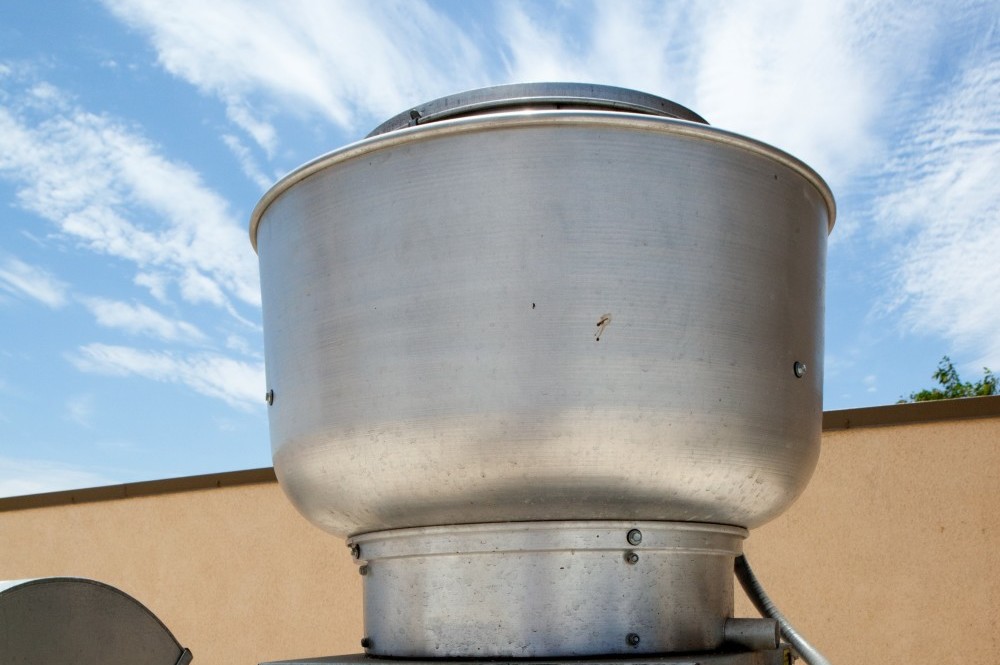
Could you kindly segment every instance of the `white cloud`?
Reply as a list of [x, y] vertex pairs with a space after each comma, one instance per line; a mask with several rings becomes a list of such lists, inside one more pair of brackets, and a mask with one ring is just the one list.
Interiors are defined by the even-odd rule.
[[[591, 82], [631, 87], [657, 94], [677, 97], [679, 103], [690, 93], [694, 68], [693, 55], [696, 44], [695, 12], [684, 6], [665, 8], [661, 3], [597, 1], [580, 12], [580, 6], [566, 5], [561, 10], [551, 5], [529, 5], [510, 3], [499, 4], [499, 28], [506, 52], [507, 76], [512, 81], [568, 81]], [[583, 25], [575, 26], [582, 19]]]
[[927, 100], [907, 139], [899, 144], [879, 181], [881, 194], [875, 202], [875, 219], [881, 230], [899, 249], [890, 258], [893, 281], [886, 310], [902, 315], [903, 326], [912, 332], [941, 334], [952, 341], [960, 352], [977, 357], [971, 366], [1000, 366], [1000, 218], [1000, 187], [996, 178], [1000, 162], [1000, 49], [995, 42], [970, 53], [957, 80], [937, 97]]
[[134, 262], [141, 274], [155, 274], [179, 282], [182, 297], [193, 302], [209, 302], [227, 308], [230, 297], [252, 305], [260, 304], [256, 265], [242, 222], [233, 217], [224, 199], [204, 185], [197, 173], [187, 166], [169, 161], [149, 141], [117, 121], [70, 106], [60, 105], [44, 109], [0, 108], [0, 176], [15, 183], [20, 206], [54, 223], [62, 233], [94, 251]]
[[95, 411], [95, 400], [93, 395], [88, 393], [71, 396], [66, 403], [66, 417], [70, 420], [84, 427], [88, 428], [92, 426], [92, 421]]
[[68, 286], [46, 270], [37, 266], [33, 266], [13, 257], [0, 257], [0, 289], [19, 296], [26, 296], [39, 302], [51, 308], [59, 308], [66, 304]]
[[422, 1], [363, 3], [331, 0], [319, 1], [295, 0], [274, 4], [231, 0], [162, 2], [158, 0], [105, 0], [105, 4], [119, 18], [150, 37], [165, 70], [225, 102], [230, 119], [272, 155], [278, 141], [268, 116], [276, 108], [296, 114], [318, 114], [344, 129], [355, 130], [360, 120], [370, 122], [399, 112], [415, 102], [475, 85], [484, 80], [482, 58], [475, 45], [456, 25]]
[[[788, 0], [688, 5], [600, 0], [582, 4], [523, 3], [507, 2], [490, 5], [496, 16], [496, 38], [482, 34], [485, 26], [457, 25], [423, 1], [368, 3], [298, 0], [275, 6], [239, 1], [161, 3], [154, 0], [104, 0], [113, 14], [150, 37], [163, 68], [225, 102], [229, 117], [272, 156], [278, 140], [271, 119], [279, 113], [319, 113], [338, 126], [354, 131], [362, 119], [374, 124], [412, 105], [444, 93], [503, 81], [587, 81], [632, 87], [675, 99], [707, 117], [713, 124], [772, 143], [809, 163], [839, 188], [862, 166], [877, 159], [896, 114], [921, 100], [907, 98], [907, 85], [924, 74], [934, 41], [946, 16], [961, 12], [968, 3], [938, 6], [881, 0], [821, 0], [805, 3]], [[505, 63], [505, 70], [490, 69], [497, 55]], [[231, 144], [248, 175], [254, 172]]]
[[263, 190], [267, 189], [273, 184], [274, 180], [265, 175], [261, 168], [254, 158], [250, 151], [237, 137], [231, 134], [227, 134], [222, 137], [223, 141], [236, 158], [244, 174], [259, 187]]
[[222, 400], [234, 407], [249, 410], [262, 404], [264, 391], [264, 365], [258, 362], [250, 363], [220, 355], [207, 353], [180, 355], [164, 352], [154, 352], [127, 347], [94, 343], [82, 347], [69, 359], [80, 371], [119, 376], [140, 376], [154, 381], [183, 384], [201, 394]]
[[101, 474], [81, 468], [46, 460], [0, 457], [0, 496], [15, 496], [108, 485], [115, 481]]
[[[903, 78], [919, 71], [927, 59], [937, 16], [932, 10], [904, 3], [873, 0], [798, 2], [791, 0], [763, 0], [743, 3], [667, 5], [657, 2], [613, 2], [597, 0], [582, 13], [578, 4], [554, 11], [552, 5], [502, 4], [499, 28], [507, 47], [508, 74], [512, 80], [581, 80], [633, 87], [674, 99], [706, 117], [714, 125], [768, 142], [804, 160], [836, 185], [844, 184], [858, 167], [878, 157], [888, 108], [894, 105]], [[589, 17], [573, 32], [567, 24], [583, 15]]]
[[167, 290], [170, 280], [168, 276], [160, 272], [143, 272], [136, 275], [133, 281], [136, 285], [145, 287], [155, 299], [161, 302], [168, 302]]
[[226, 112], [229, 119], [240, 128], [244, 130], [265, 152], [268, 157], [273, 157], [278, 144], [277, 132], [273, 125], [255, 116], [246, 103], [231, 94], [227, 99]]
[[[804, 160], [828, 178], [841, 180], [841, 175], [872, 157], [876, 149], [872, 122], [880, 116], [886, 90], [879, 72], [892, 66], [892, 53], [872, 53], [874, 41], [863, 47], [859, 44], [879, 22], [866, 2], [775, 2], [740, 3], [719, 14], [703, 32], [696, 97], [704, 114], [714, 123], [771, 143]], [[898, 41], [885, 34], [887, 46]]]
[[261, 358], [261, 350], [252, 346], [244, 337], [233, 334], [227, 336], [225, 343], [226, 347], [242, 355], [257, 358]]
[[195, 326], [186, 322], [171, 319], [140, 303], [132, 304], [96, 297], [81, 298], [81, 302], [91, 311], [100, 326], [122, 330], [129, 333], [151, 336], [164, 341], [201, 342], [206, 341], [206, 336]]

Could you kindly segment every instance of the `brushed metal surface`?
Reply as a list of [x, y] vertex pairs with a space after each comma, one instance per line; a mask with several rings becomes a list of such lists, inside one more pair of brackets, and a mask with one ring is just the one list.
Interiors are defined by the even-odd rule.
[[[799, 160], [764, 144], [709, 126], [638, 114], [586, 111], [540, 111], [473, 116], [390, 132], [324, 156], [288, 175], [261, 199], [250, 226], [260, 259], [271, 438], [276, 474], [291, 500], [313, 523], [340, 536], [415, 526], [486, 522], [583, 519], [689, 521], [756, 527], [784, 511], [804, 489], [818, 456], [821, 421], [823, 290], [826, 238], [834, 217], [833, 200], [824, 182]], [[797, 361], [809, 369], [800, 379], [792, 369]]]
[[[733, 613], [733, 560], [741, 552], [746, 530], [730, 526], [678, 523], [588, 521], [490, 524], [393, 530], [356, 536], [349, 541], [364, 569], [364, 617], [367, 654], [409, 658], [456, 657], [556, 657], [648, 654], [711, 650], [723, 644], [726, 621]], [[642, 532], [641, 542], [633, 546], [626, 537], [633, 528]]]

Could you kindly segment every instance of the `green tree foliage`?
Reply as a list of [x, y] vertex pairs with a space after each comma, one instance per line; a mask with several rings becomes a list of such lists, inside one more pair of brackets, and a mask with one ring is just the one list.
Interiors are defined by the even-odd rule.
[[942, 387], [921, 390], [910, 394], [909, 400], [900, 400], [914, 402], [993, 395], [1000, 394], [1000, 381], [990, 369], [984, 367], [984, 378], [974, 383], [968, 382], [962, 382], [949, 357], [945, 355], [940, 362], [937, 369], [932, 376]]

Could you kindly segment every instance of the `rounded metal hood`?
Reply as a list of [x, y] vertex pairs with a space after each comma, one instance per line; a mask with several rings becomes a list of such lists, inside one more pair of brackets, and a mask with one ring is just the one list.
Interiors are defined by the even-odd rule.
[[368, 138], [305, 164], [266, 193], [252, 215], [251, 232], [260, 260], [271, 436], [276, 473], [291, 501], [317, 525], [339, 535], [448, 524], [548, 520], [666, 520], [758, 526], [785, 510], [805, 487], [818, 456], [821, 426], [823, 301], [826, 241], [835, 216], [832, 194], [821, 178], [801, 161], [768, 145], [704, 124], [696, 114], [653, 96], [597, 86], [534, 84], [466, 93], [416, 107], [383, 124]]

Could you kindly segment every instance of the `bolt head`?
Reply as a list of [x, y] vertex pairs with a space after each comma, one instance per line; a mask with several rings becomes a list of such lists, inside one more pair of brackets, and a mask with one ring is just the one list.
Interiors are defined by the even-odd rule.
[[268, 390], [265, 396], [265, 401], [268, 406], [273, 405], [274, 399], [274, 393], [273, 388], [272, 390]]
[[625, 553], [625, 559], [626, 563], [635, 565], [639, 559], [639, 554], [630, 551]]
[[801, 378], [805, 375], [807, 370], [807, 366], [803, 363], [799, 361], [796, 361], [793, 366], [793, 372], [797, 378]]
[[640, 642], [640, 638], [638, 634], [633, 633], [629, 633], [626, 637], [626, 641], [628, 645], [633, 647], [638, 646]]
[[356, 559], [360, 559], [360, 548], [358, 544], [353, 544], [350, 548], [352, 558]]
[[639, 545], [642, 541], [642, 532], [638, 529], [631, 529], [627, 534], [627, 542], [634, 546]]

